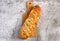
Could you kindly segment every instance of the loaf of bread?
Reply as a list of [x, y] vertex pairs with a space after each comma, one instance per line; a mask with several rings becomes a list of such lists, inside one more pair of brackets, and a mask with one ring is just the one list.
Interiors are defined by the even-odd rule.
[[30, 37], [36, 36], [37, 32], [37, 25], [39, 20], [41, 16], [41, 8], [37, 5], [33, 7], [28, 17], [25, 21], [21, 28], [20, 27], [19, 33], [19, 37], [22, 39], [26, 39]]

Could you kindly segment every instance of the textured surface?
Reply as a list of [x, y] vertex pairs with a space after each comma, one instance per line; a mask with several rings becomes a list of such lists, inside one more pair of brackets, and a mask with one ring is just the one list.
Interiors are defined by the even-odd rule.
[[[23, 40], [19, 39], [18, 35], [18, 31], [21, 26], [22, 18], [22, 14], [25, 12], [26, 8], [26, 1], [25, 0], [21, 1], [23, 0], [0, 0], [0, 41], [41, 41], [39, 40], [44, 41], [60, 41], [60, 2], [59, 4], [60, 1], [58, 0], [52, 0], [50, 1], [48, 0], [48, 2], [42, 1], [44, 2], [40, 1], [42, 2], [37, 1], [39, 2], [34, 1], [34, 5], [38, 4], [39, 5], [41, 6], [42, 10], [42, 16], [37, 27], [38, 29], [38, 33], [37, 31], [38, 35], [36, 38], [32, 38], [25, 40]], [[55, 1], [55, 2], [54, 3], [54, 1]]]
[[37, 5], [33, 7], [28, 17], [25, 21], [20, 30], [19, 31], [19, 35], [21, 39], [26, 39], [32, 37], [36, 37], [37, 33], [37, 25], [39, 20], [41, 16], [41, 8]]

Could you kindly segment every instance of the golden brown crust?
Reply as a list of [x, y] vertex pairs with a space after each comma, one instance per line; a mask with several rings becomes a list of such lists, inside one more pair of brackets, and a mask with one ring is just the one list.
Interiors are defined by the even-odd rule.
[[27, 39], [29, 37], [36, 36], [37, 32], [37, 25], [38, 21], [41, 16], [41, 8], [37, 5], [35, 6], [34, 6], [29, 15], [27, 19], [26, 19], [19, 32], [19, 35], [21, 39]]

